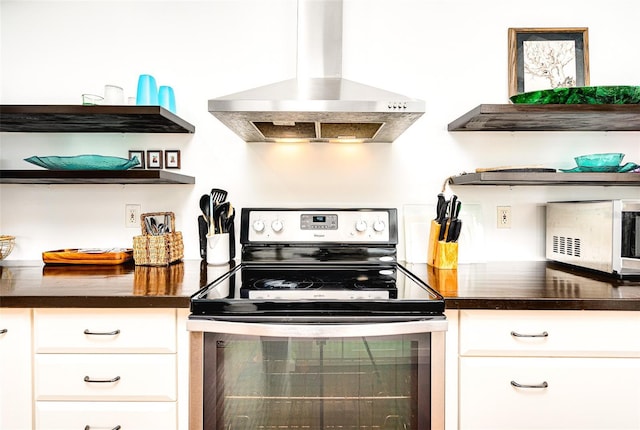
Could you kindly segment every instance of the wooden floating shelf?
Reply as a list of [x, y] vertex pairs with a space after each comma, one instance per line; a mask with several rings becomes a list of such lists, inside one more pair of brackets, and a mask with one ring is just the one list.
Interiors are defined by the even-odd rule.
[[479, 173], [469, 173], [451, 177], [449, 181], [450, 185], [510, 185], [514, 186], [531, 185], [537, 186], [546, 185], [557, 186], [572, 185], [595, 186], [640, 186], [640, 174], [636, 173], [571, 173], [523, 172], [483, 172]]
[[640, 104], [615, 105], [575, 104], [534, 105], [530, 104], [481, 104], [452, 122], [448, 126], [448, 131], [640, 131]]
[[194, 133], [196, 127], [161, 106], [111, 105], [86, 106], [82, 105], [0, 105], [0, 132], [85, 133]]
[[29, 170], [0, 170], [0, 183], [5, 184], [194, 184], [196, 178], [163, 170], [148, 170], [138, 169], [113, 171], [109, 170], [42, 170], [33, 169]]

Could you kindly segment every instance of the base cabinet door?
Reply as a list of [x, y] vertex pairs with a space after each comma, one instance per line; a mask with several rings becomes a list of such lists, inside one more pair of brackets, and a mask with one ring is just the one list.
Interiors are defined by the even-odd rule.
[[468, 430], [475, 429], [499, 430], [542, 429], [582, 430], [593, 429], [611, 430], [640, 429], [640, 358], [561, 358], [461, 357], [460, 362], [460, 429]]
[[72, 429], [87, 430], [110, 430], [119, 428], [123, 430], [129, 429], [144, 430], [175, 430], [177, 417], [175, 402], [36, 402], [36, 429], [41, 430], [68, 430]]
[[31, 347], [31, 313], [29, 309], [0, 308], [0, 430], [19, 430], [32, 429], [32, 404]]

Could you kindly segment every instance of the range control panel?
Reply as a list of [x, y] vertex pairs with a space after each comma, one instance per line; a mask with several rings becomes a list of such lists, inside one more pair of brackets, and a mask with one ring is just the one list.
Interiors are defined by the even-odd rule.
[[242, 236], [247, 238], [249, 242], [298, 243], [397, 243], [397, 211], [393, 209], [242, 209]]

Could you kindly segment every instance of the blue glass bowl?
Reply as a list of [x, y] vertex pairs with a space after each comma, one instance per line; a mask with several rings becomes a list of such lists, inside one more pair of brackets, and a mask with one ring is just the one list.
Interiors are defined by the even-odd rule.
[[136, 155], [131, 159], [116, 157], [96, 155], [79, 155], [77, 156], [50, 156], [44, 157], [34, 156], [24, 159], [25, 161], [50, 170], [127, 170], [140, 164]]

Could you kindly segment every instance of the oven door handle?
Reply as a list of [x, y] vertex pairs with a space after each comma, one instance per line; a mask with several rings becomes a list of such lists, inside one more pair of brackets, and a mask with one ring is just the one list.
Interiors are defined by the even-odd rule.
[[448, 324], [445, 318], [441, 319], [378, 323], [346, 323], [326, 324], [310, 323], [306, 324], [284, 323], [234, 322], [217, 320], [191, 319], [187, 321], [187, 329], [191, 331], [270, 337], [321, 338], [339, 338], [398, 335], [442, 331], [446, 331]]

